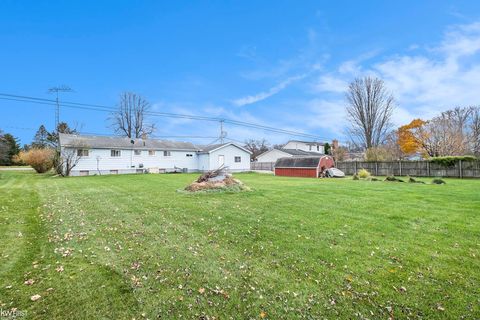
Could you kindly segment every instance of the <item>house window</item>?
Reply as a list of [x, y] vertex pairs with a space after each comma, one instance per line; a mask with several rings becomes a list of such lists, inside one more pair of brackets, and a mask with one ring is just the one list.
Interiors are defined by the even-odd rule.
[[312, 150], [312, 146], [310, 144], [309, 146], [309, 151], [311, 151]]
[[149, 156], [155, 156], [155, 150], [149, 150], [148, 152]]
[[111, 157], [120, 157], [121, 155], [121, 151], [119, 150], [111, 150]]
[[317, 151], [319, 151], [319, 145], [317, 145]]
[[89, 171], [87, 170], [80, 170], [79, 175], [82, 176], [87, 176], [89, 175]]
[[118, 170], [110, 170], [110, 174], [118, 174]]
[[186, 157], [193, 157], [193, 154], [186, 154]]
[[77, 149], [77, 156], [82, 157], [88, 157], [89, 155], [89, 150], [87, 149]]
[[240, 163], [241, 161], [241, 157], [240, 156], [236, 156], [235, 155], [234, 160], [236, 163]]
[[171, 156], [171, 152], [169, 151], [164, 151], [163, 154], [165, 157], [170, 156]]
[[140, 150], [134, 150], [134, 155], [136, 156], [140, 156], [142, 151]]

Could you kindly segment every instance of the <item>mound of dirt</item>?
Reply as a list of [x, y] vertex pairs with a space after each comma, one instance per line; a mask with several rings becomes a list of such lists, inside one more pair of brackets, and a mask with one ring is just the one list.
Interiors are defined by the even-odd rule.
[[205, 181], [198, 182], [198, 180], [192, 183], [185, 188], [185, 190], [190, 192], [207, 191], [218, 191], [222, 190], [229, 191], [243, 191], [248, 189], [240, 180], [236, 179], [229, 175], [223, 176], [217, 176], [213, 178], [209, 179]]

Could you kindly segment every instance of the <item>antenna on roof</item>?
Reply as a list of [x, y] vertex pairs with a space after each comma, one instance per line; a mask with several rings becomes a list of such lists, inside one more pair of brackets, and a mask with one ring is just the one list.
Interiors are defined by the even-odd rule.
[[61, 86], [49, 88], [48, 91], [48, 93], [55, 93], [56, 95], [56, 103], [55, 122], [55, 131], [58, 130], [60, 111], [59, 96], [59, 92], [71, 92], [73, 91], [69, 86], [65, 85], [61, 85]]
[[219, 139], [221, 144], [225, 143], [224, 142], [224, 140], [227, 136], [227, 132], [225, 131], [224, 130], [224, 120], [222, 119], [218, 122], [220, 122], [220, 134]]

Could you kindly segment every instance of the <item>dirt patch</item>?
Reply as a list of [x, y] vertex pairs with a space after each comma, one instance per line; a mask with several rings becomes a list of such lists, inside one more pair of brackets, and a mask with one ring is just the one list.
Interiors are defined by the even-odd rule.
[[200, 182], [196, 181], [187, 186], [184, 190], [189, 192], [208, 191], [230, 191], [234, 192], [245, 191], [249, 190], [249, 188], [243, 184], [240, 180], [236, 179], [229, 175], [226, 175], [220, 179], [216, 178], [217, 179], [208, 179], [210, 180]]

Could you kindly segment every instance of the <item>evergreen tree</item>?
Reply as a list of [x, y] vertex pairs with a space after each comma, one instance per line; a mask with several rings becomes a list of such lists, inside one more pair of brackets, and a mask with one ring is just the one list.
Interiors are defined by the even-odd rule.
[[70, 134], [76, 134], [78, 130], [69, 127], [69, 125], [65, 122], [60, 122], [58, 125], [57, 130], [54, 131], [50, 133], [48, 133], [48, 137], [47, 139], [49, 144], [53, 147], [57, 147], [58, 143], [59, 135], [59, 133]]
[[32, 147], [37, 148], [45, 148], [47, 147], [49, 142], [48, 139], [49, 133], [46, 129], [44, 125], [41, 125], [35, 135], [32, 143]]
[[8, 146], [5, 140], [1, 130], [0, 131], [0, 165], [2, 165], [7, 161], [8, 157]]
[[325, 143], [324, 148], [324, 153], [328, 155], [331, 154], [331, 147], [329, 143], [327, 143], [329, 142]]
[[6, 133], [8, 134], [0, 134], [0, 164], [3, 165], [12, 165], [13, 163], [13, 157], [19, 153], [20, 151], [19, 139], [10, 134]]
[[7, 165], [12, 165], [13, 163], [13, 157], [17, 155], [20, 151], [20, 148], [19, 139], [10, 134], [5, 134], [3, 137], [6, 143], [8, 148], [8, 152], [7, 156], [8, 158]]

